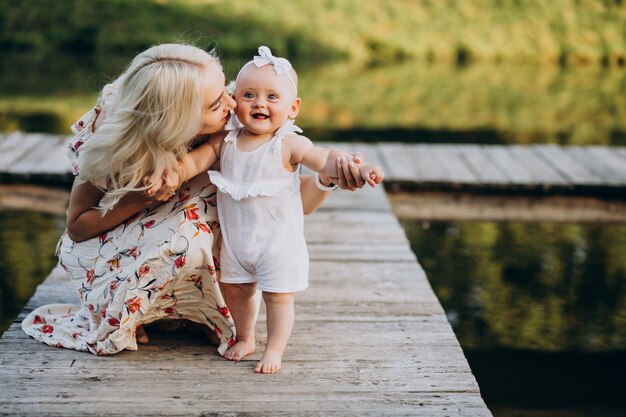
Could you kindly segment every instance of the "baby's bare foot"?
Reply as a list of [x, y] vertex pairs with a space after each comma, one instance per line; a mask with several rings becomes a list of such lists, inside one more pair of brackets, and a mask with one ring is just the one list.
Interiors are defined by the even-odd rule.
[[245, 357], [253, 353], [255, 349], [255, 340], [239, 340], [224, 353], [224, 358], [235, 362], [239, 362], [241, 360]]
[[282, 353], [278, 351], [275, 351], [266, 349], [261, 358], [254, 371], [257, 373], [271, 374], [276, 373], [281, 369]]
[[143, 326], [141, 324], [136, 327], [136, 339], [137, 343], [142, 344], [148, 344], [149, 342], [149, 338]]

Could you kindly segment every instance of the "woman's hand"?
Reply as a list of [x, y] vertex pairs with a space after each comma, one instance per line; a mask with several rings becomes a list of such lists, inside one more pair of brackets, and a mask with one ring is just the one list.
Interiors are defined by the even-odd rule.
[[336, 162], [336, 166], [338, 173], [337, 184], [341, 189], [354, 191], [363, 187], [367, 183], [363, 179], [357, 165], [363, 162], [363, 155], [359, 152], [352, 152], [348, 158], [338, 158]]
[[148, 176], [144, 177], [144, 185], [149, 186], [149, 188], [143, 193], [149, 197], [156, 201], [167, 201], [174, 195], [180, 184], [180, 177], [178, 171], [169, 169], [171, 170], [165, 170], [160, 174], [154, 173]]

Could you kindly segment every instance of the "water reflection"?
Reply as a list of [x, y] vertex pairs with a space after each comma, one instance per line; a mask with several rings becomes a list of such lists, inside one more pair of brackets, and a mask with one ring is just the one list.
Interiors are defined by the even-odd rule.
[[565, 417], [625, 415], [626, 409], [626, 381], [623, 376], [626, 357], [626, 225], [466, 222], [428, 222], [406, 221], [404, 226], [413, 248], [447, 314], [480, 386], [483, 397], [496, 417], [557, 415]]
[[[544, 143], [626, 145], [626, 98], [620, 93], [626, 89], [626, 69], [593, 66], [575, 67], [500, 64], [496, 65], [481, 64], [462, 66], [408, 62], [391, 66], [370, 67], [347, 61], [323, 65], [307, 62], [294, 62], [300, 73], [300, 93], [304, 102], [297, 122], [311, 138], [318, 140], [336, 140], [483, 143]], [[121, 71], [130, 57], [126, 56], [107, 56], [87, 57], [58, 55], [55, 60], [19, 55], [6, 60], [11, 64], [0, 67], [0, 130], [51, 131], [55, 133], [69, 133], [68, 126], [90, 106], [102, 86]], [[41, 126], [24, 123], [31, 113], [48, 114], [48, 119], [63, 121]], [[225, 70], [228, 78], [234, 78], [242, 62], [238, 60], [225, 61]], [[22, 72], [25, 65], [31, 69], [26, 77]]]
[[0, 334], [6, 330], [21, 311], [34, 292], [35, 288], [42, 282], [56, 264], [57, 260], [54, 251], [56, 243], [64, 228], [65, 217], [34, 212], [20, 211], [0, 212], [0, 252], [2, 256], [0, 267]]
[[545, 351], [602, 351], [626, 349], [626, 229], [626, 225], [606, 225], [448, 222], [427, 223], [405, 222], [413, 249], [426, 272], [463, 346], [469, 349], [487, 349], [500, 348]]

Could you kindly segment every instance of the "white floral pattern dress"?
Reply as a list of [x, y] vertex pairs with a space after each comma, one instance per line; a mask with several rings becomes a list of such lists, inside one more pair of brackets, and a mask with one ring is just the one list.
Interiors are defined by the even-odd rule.
[[[146, 324], [163, 319], [185, 319], [208, 326], [220, 339], [218, 351], [221, 355], [235, 340], [234, 324], [219, 289], [218, 276], [219, 265], [217, 258], [221, 239], [216, 207], [216, 187], [210, 184], [207, 175], [200, 175], [185, 184], [169, 202], [152, 206], [138, 213], [114, 229], [95, 238], [79, 243], [74, 242], [65, 234], [60, 241], [59, 260], [79, 294], [82, 305], [74, 306], [57, 304], [41, 306], [29, 314], [22, 323], [23, 330], [32, 337], [49, 345], [89, 352], [99, 355], [113, 354], [125, 349], [137, 350], [135, 331], [137, 324]], [[92, 125], [99, 111], [98, 106], [81, 118], [73, 127], [75, 135], [68, 147], [76, 175], [78, 170], [75, 161], [81, 145], [92, 136]]]

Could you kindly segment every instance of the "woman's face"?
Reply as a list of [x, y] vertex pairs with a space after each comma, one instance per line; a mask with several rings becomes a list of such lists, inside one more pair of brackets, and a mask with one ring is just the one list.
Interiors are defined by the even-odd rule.
[[212, 63], [204, 69], [203, 98], [204, 102], [203, 107], [202, 127], [199, 134], [208, 134], [223, 130], [225, 124], [228, 120], [230, 112], [236, 105], [235, 101], [227, 93], [225, 87], [225, 77], [223, 72], [217, 64]]

